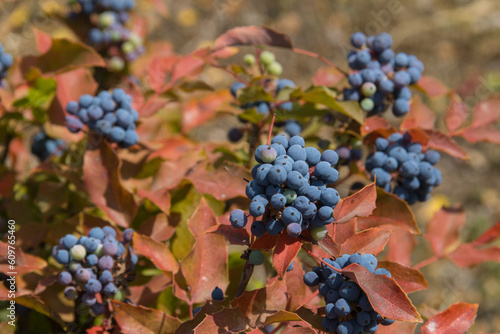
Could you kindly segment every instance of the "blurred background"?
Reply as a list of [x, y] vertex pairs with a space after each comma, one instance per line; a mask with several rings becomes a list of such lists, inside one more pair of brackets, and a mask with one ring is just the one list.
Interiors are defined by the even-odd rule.
[[[316, 52], [328, 58], [342, 68], [347, 69], [345, 54], [350, 49], [349, 38], [353, 32], [361, 31], [368, 35], [389, 32], [393, 37], [395, 50], [417, 55], [425, 64], [425, 74], [434, 76], [458, 91], [470, 109], [478, 102], [500, 90], [500, 0], [428, 0], [410, 1], [388, 0], [310, 0], [306, 1], [290, 0], [275, 1], [261, 0], [137, 0], [137, 15], [146, 18], [148, 32], [146, 43], [161, 40], [171, 43], [176, 53], [187, 54], [201, 46], [209, 45], [220, 34], [233, 27], [247, 25], [265, 25], [289, 35], [295, 47]], [[472, 159], [466, 163], [444, 155], [439, 166], [443, 172], [444, 184], [435, 190], [429, 202], [413, 206], [421, 227], [443, 205], [462, 203], [467, 213], [467, 224], [462, 236], [463, 241], [471, 241], [500, 219], [500, 159], [499, 148], [491, 144], [471, 145], [460, 141]], [[442, 260], [423, 269], [424, 274], [429, 281], [429, 290], [411, 295], [412, 299], [421, 311], [432, 309], [442, 310], [459, 301], [480, 304], [477, 322], [471, 333], [492, 332], [500, 329], [500, 263], [485, 263], [471, 270], [457, 268], [450, 261]], [[67, 0], [0, 0], [0, 40], [6, 50], [16, 56], [36, 53], [32, 26], [57, 37], [65, 36], [74, 37], [65, 24]], [[275, 49], [279, 62], [283, 64], [283, 75], [306, 87], [311, 84], [311, 78], [317, 69], [324, 66], [319, 60], [284, 50]], [[233, 80], [221, 71], [207, 70], [206, 80], [218, 87], [229, 86]], [[420, 237], [419, 251], [415, 255], [415, 263], [429, 255], [430, 247]], [[427, 101], [440, 116], [446, 111], [444, 101]], [[239, 62], [247, 50], [229, 60]], [[211, 132], [216, 136], [225, 136], [226, 130]], [[214, 129], [228, 126], [213, 123]]]

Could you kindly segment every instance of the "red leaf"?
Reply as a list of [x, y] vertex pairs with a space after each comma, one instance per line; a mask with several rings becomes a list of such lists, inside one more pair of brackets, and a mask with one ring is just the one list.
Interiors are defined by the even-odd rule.
[[372, 254], [377, 255], [382, 252], [389, 239], [390, 232], [388, 231], [376, 228], [371, 228], [357, 233], [343, 243], [340, 248], [340, 254], [355, 254], [353, 253]]
[[224, 47], [238, 45], [264, 45], [288, 48], [291, 49], [292, 45], [290, 38], [283, 34], [269, 28], [258, 26], [245, 26], [231, 29], [220, 36], [215, 40], [213, 47], [216, 50]]
[[181, 79], [186, 79], [193, 76], [198, 75], [203, 69], [205, 65], [205, 61], [197, 56], [196, 51], [191, 54], [184, 57], [179, 60], [174, 64], [171, 75], [170, 86], [174, 84]]
[[421, 272], [418, 270], [401, 265], [397, 263], [385, 261], [378, 262], [378, 267], [385, 268], [390, 271], [392, 277], [398, 284], [407, 294], [413, 292], [417, 291], [424, 290], [428, 287], [428, 283]]
[[135, 306], [114, 300], [112, 300], [111, 303], [113, 307], [113, 316], [120, 327], [120, 333], [129, 334], [133, 334], [142, 333], [146, 334], [161, 333], [173, 333], [181, 323], [180, 319], [167, 315], [161, 311], [140, 306]]
[[51, 47], [52, 43], [52, 39], [50, 35], [50, 34], [44, 32], [35, 27], [32, 27], [33, 31], [35, 35], [36, 45], [38, 51], [43, 54], [47, 52]]
[[168, 17], [169, 13], [168, 8], [164, 2], [160, 0], [149, 0], [156, 10], [159, 13], [164, 17]]
[[336, 86], [341, 80], [345, 78], [345, 75], [336, 68], [332, 67], [322, 67], [315, 73], [312, 79], [314, 85], [319, 86], [330, 86], [328, 87]]
[[209, 94], [198, 100], [193, 99], [184, 104], [182, 108], [182, 129], [183, 133], [187, 133], [193, 129], [198, 127], [204, 124], [211, 119], [222, 106], [232, 99], [228, 90], [223, 90]]
[[121, 183], [119, 175], [120, 167], [120, 161], [109, 145], [103, 140], [97, 149], [93, 149], [87, 150], [84, 157], [83, 176], [83, 183], [93, 203], [106, 213], [111, 220], [120, 226], [127, 228], [136, 214], [137, 208], [133, 195], [125, 189]]
[[285, 282], [282, 280], [274, 280], [273, 283], [267, 285], [263, 288], [244, 292], [240, 297], [232, 301], [231, 305], [234, 307], [238, 307], [246, 318], [251, 327], [259, 327], [263, 325], [268, 317], [273, 314], [286, 308], [288, 297], [287, 288]]
[[357, 227], [357, 218], [353, 218], [352, 220], [344, 224], [331, 224], [327, 225], [328, 234], [332, 236], [335, 241], [340, 244], [344, 243], [345, 241], [356, 233]]
[[444, 133], [438, 130], [424, 130], [429, 137], [429, 141], [426, 146], [429, 148], [431, 148], [445, 152], [451, 155], [461, 159], [466, 160], [470, 159], [466, 152], [454, 141]]
[[162, 292], [172, 285], [172, 279], [165, 274], [161, 274], [152, 277], [148, 282], [140, 285], [130, 286], [129, 287], [131, 294], [129, 297], [132, 301], [139, 305], [149, 305], [153, 303]]
[[480, 236], [474, 241], [471, 243], [475, 246], [483, 245], [489, 243], [494, 240], [500, 236], [500, 221], [499, 221]]
[[141, 189], [137, 189], [137, 195], [142, 198], [147, 198], [159, 208], [163, 213], [169, 214], [170, 210], [171, 202], [171, 196], [169, 191], [165, 189], [158, 189], [153, 191]]
[[133, 249], [135, 250], [140, 254], [146, 257], [151, 260], [156, 267], [163, 271], [170, 272], [177, 272], [179, 268], [177, 261], [169, 249], [165, 244], [158, 242], [150, 238], [139, 233], [133, 233]]
[[402, 289], [393, 279], [386, 276], [373, 274], [364, 267], [357, 264], [352, 264], [341, 270], [341, 273], [356, 282], [367, 295], [370, 302], [373, 307], [381, 316], [396, 320], [411, 322], [423, 322], [416, 309], [412, 304], [410, 300]]
[[473, 121], [470, 127], [476, 128], [490, 124], [495, 122], [500, 119], [500, 98], [498, 95], [487, 100], [481, 101], [475, 106], [473, 114]]
[[[320, 241], [319, 244], [322, 250], [332, 256], [337, 257], [341, 255], [340, 249], [340, 245], [335, 242], [330, 235], [328, 235]], [[317, 253], [315, 252], [313, 247], [313, 253], [316, 253], [315, 255], [318, 256], [322, 256]]]
[[456, 303], [451, 306], [447, 309], [428, 320], [422, 328], [422, 334], [443, 334], [466, 333], [473, 324], [477, 314], [478, 304]]
[[245, 318], [241, 312], [238, 308], [224, 308], [224, 309], [212, 315], [207, 315], [203, 321], [194, 329], [194, 333], [200, 334], [211, 333], [218, 333], [222, 332], [227, 333], [239, 333], [243, 331], [248, 328], [248, 325]]
[[51, 47], [45, 54], [38, 56], [28, 56], [23, 58], [20, 66], [23, 73], [27, 73], [32, 67], [36, 67], [44, 74], [57, 74], [72, 70], [79, 67], [105, 67], [106, 65], [102, 57], [91, 47], [79, 42], [66, 39], [53, 39]]
[[250, 248], [253, 249], [269, 250], [275, 247], [277, 243], [279, 237], [277, 236], [272, 236], [266, 233], [266, 234], [258, 238], [252, 243]]
[[205, 231], [205, 233], [215, 233], [224, 236], [228, 241], [232, 245], [249, 245], [250, 237], [246, 229], [236, 229], [230, 225], [220, 224], [219, 225], [213, 226]]
[[456, 207], [454, 208], [443, 208], [437, 212], [428, 224], [425, 236], [430, 242], [433, 250], [438, 257], [439, 257], [446, 253], [446, 249], [451, 246], [452, 246], [458, 242], [460, 234], [460, 230], [465, 224], [465, 211], [460, 207]]
[[196, 240], [195, 244], [192, 250], [181, 262], [181, 270], [187, 286], [190, 288], [191, 300], [195, 303], [199, 303], [209, 298], [213, 289], [217, 286], [224, 291], [227, 287], [228, 283], [228, 269], [227, 265], [228, 253], [228, 247], [224, 237], [214, 234], [203, 234], [207, 229], [217, 225], [216, 219], [213, 212], [208, 205], [205, 198], [202, 198], [199, 205], [188, 222], [188, 228], [192, 233]]
[[400, 126], [401, 130], [405, 130], [418, 127], [424, 129], [434, 129], [435, 122], [436, 116], [432, 110], [422, 101], [421, 97], [417, 95], [413, 99], [410, 110]]
[[413, 323], [403, 322], [398, 321], [389, 326], [379, 326], [379, 328], [376, 333], [379, 334], [412, 334], [414, 333], [417, 326], [417, 323]]
[[398, 263], [405, 266], [411, 266], [411, 256], [415, 247], [416, 247], [417, 241], [415, 235], [405, 229], [396, 229], [392, 231], [389, 239], [388, 250], [386, 257], [387, 260]]
[[294, 238], [290, 236], [286, 232], [282, 232], [279, 236], [276, 246], [273, 253], [273, 265], [277, 272], [280, 277], [283, 277], [285, 273], [287, 268], [298, 253], [301, 247], [302, 243], [298, 238]]
[[462, 267], [472, 267], [487, 261], [500, 262], [500, 248], [495, 246], [490, 247], [486, 248], [475, 248], [472, 244], [466, 243], [468, 244], [462, 244], [456, 249], [447, 255], [457, 266]]
[[466, 139], [468, 141], [472, 143], [476, 143], [481, 141], [488, 142], [495, 144], [500, 145], [500, 132], [494, 126], [490, 125], [487, 125], [475, 128], [471, 126], [459, 131], [459, 135]]
[[467, 108], [458, 94], [454, 93], [450, 95], [450, 102], [448, 107], [446, 113], [445, 119], [447, 128], [449, 133], [452, 134], [458, 129], [462, 126], [467, 119], [468, 115]]
[[175, 226], [170, 225], [168, 220], [168, 216], [164, 213], [160, 213], [155, 216], [151, 217], [142, 223], [140, 227], [137, 230], [138, 233], [151, 237], [154, 241], [162, 242], [171, 238], [175, 231]]
[[355, 217], [367, 217], [372, 213], [376, 206], [375, 204], [377, 196], [375, 182], [366, 186], [358, 192], [340, 201], [335, 208], [334, 212], [335, 222], [338, 224], [346, 223]]
[[423, 75], [417, 83], [416, 86], [418, 88], [431, 98], [435, 98], [440, 97], [445, 95], [449, 92], [449, 88], [445, 86], [442, 82], [435, 78], [430, 76]]
[[420, 232], [413, 213], [406, 202], [395, 195], [387, 193], [382, 188], [377, 188], [377, 194], [376, 207], [371, 216], [358, 218], [358, 228], [363, 230], [372, 227], [377, 227], [392, 230], [396, 227], [404, 228], [414, 234], [419, 234]]
[[361, 130], [361, 134], [363, 137], [374, 131], [379, 130], [389, 130], [391, 127], [390, 123], [384, 118], [383, 118], [379, 116], [373, 116], [366, 118], [364, 123], [363, 124], [360, 129]]
[[294, 311], [303, 306], [305, 301], [309, 298], [312, 292], [303, 282], [303, 278], [304, 272], [301, 265], [300, 265], [299, 261], [295, 261], [293, 270], [286, 272], [284, 276], [284, 280], [286, 283], [289, 297], [288, 304], [286, 309]]
[[282, 333], [283, 334], [313, 334], [318, 333], [317, 331], [311, 328], [303, 327], [289, 327], [287, 326]]

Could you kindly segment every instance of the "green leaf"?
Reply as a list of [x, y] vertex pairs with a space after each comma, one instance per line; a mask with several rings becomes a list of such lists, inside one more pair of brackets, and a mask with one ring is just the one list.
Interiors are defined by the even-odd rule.
[[364, 116], [362, 110], [357, 102], [353, 101], [337, 101], [336, 97], [332, 91], [323, 86], [318, 86], [320, 87], [315, 87], [309, 90], [302, 95], [302, 100], [312, 103], [316, 103], [324, 105], [353, 119], [358, 123], [363, 124], [364, 120]]
[[37, 122], [44, 122], [47, 116], [46, 111], [49, 107], [54, 97], [56, 92], [56, 88], [57, 84], [55, 80], [51, 78], [47, 79], [40, 77], [34, 81], [33, 86], [29, 88], [27, 96], [17, 100], [14, 102], [14, 106], [22, 108], [31, 109], [34, 117]]
[[273, 96], [262, 86], [253, 85], [242, 89], [238, 94], [238, 100], [243, 104], [259, 101], [263, 101], [270, 102], [274, 101]]
[[252, 123], [253, 124], [257, 124], [261, 122], [263, 120], [264, 116], [261, 114], [259, 114], [255, 108], [247, 108], [249, 109], [245, 109], [238, 117], [244, 120], [246, 120]]

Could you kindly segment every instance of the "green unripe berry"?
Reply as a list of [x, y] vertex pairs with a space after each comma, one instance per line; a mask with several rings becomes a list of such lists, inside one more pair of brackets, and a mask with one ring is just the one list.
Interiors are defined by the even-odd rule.
[[351, 145], [353, 149], [358, 149], [362, 148], [362, 143], [363, 145], [362, 141], [356, 138], [351, 141]]
[[86, 250], [84, 246], [77, 244], [70, 249], [70, 254], [73, 259], [77, 261], [79, 261], [86, 257]]
[[125, 295], [123, 291], [122, 290], [118, 290], [114, 295], [112, 299], [122, 302], [124, 301], [126, 296]]
[[115, 15], [112, 14], [114, 13], [108, 12], [104, 12], [99, 15], [98, 24], [102, 27], [106, 28], [112, 26], [114, 23], [115, 25]]
[[277, 156], [277, 152], [276, 151], [273, 147], [269, 146], [268, 146], [261, 150], [261, 159], [266, 163], [271, 163], [275, 160]]
[[96, 250], [93, 253], [99, 257], [101, 257], [103, 255], [102, 251], [102, 247], [103, 247], [102, 243], [99, 243]]
[[274, 62], [276, 58], [275, 57], [274, 53], [273, 53], [269, 51], [263, 51], [260, 55], [260, 60], [263, 65], [267, 67], [269, 65]]
[[367, 82], [362, 85], [361, 90], [362, 94], [366, 97], [369, 97], [374, 95], [377, 90], [376, 86], [374, 83], [370, 82]]
[[325, 238], [328, 232], [326, 226], [323, 226], [319, 227], [313, 228], [310, 230], [311, 236], [314, 240], [319, 241]]
[[374, 101], [372, 99], [368, 98], [364, 98], [360, 103], [361, 108], [365, 111], [372, 111], [374, 107]]
[[110, 36], [111, 40], [114, 42], [118, 42], [122, 40], [122, 36], [121, 32], [117, 31], [111, 31]]
[[115, 56], [111, 58], [109, 63], [109, 67], [112, 71], [119, 72], [123, 70], [125, 65], [124, 61], [121, 57]]
[[287, 201], [287, 204], [290, 204], [294, 202], [297, 197], [297, 194], [295, 190], [290, 189], [286, 189], [283, 193]]
[[282, 74], [283, 69], [281, 64], [275, 61], [268, 65], [267, 68], [268, 73], [272, 75], [279, 76]]
[[265, 259], [265, 257], [261, 250], [254, 250], [250, 253], [249, 258], [249, 263], [253, 265], [260, 265], [264, 263]]
[[121, 47], [123, 53], [128, 54], [134, 52], [135, 48], [135, 47], [131, 42], [127, 41], [128, 42], [123, 43]]
[[251, 66], [255, 64], [256, 60], [255, 56], [252, 54], [246, 54], [243, 59], [245, 64], [249, 66]]
[[132, 33], [129, 38], [129, 42], [137, 48], [141, 46], [142, 46], [143, 42], [142, 38], [138, 35], [134, 33]]

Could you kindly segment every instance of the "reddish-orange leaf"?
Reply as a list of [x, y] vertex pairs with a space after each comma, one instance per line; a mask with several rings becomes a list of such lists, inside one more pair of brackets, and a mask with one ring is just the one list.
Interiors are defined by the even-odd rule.
[[376, 206], [375, 204], [377, 196], [375, 182], [366, 186], [358, 192], [340, 201], [335, 208], [334, 213], [335, 220], [337, 224], [345, 223], [349, 221], [355, 217], [367, 217], [372, 213]]
[[344, 224], [331, 224], [327, 225], [328, 234], [332, 236], [336, 243], [342, 244], [349, 238], [355, 234], [357, 229], [357, 218], [354, 218], [348, 222]]
[[404, 266], [400, 264], [394, 262], [384, 261], [379, 261], [377, 267], [385, 268], [390, 271], [392, 277], [406, 293], [409, 293], [426, 289], [428, 287], [428, 283], [421, 272], [418, 270]]
[[[272, 236], [267, 233], [262, 236], [258, 238], [251, 244], [250, 248], [253, 249], [269, 250], [275, 247], [277, 243], [279, 237], [277, 236]], [[282, 232], [285, 233], [287, 232]]]
[[457, 303], [452, 305], [447, 309], [428, 320], [422, 328], [422, 334], [444, 334], [467, 333], [469, 329], [474, 323], [477, 314], [478, 304]]
[[154, 241], [162, 242], [171, 238], [175, 231], [175, 226], [169, 224], [168, 216], [164, 213], [161, 212], [155, 216], [151, 217], [142, 223], [140, 227], [137, 230], [138, 233], [151, 237]]
[[435, 113], [422, 101], [421, 97], [417, 95], [413, 99], [409, 113], [406, 116], [400, 127], [402, 131], [405, 130], [418, 127], [424, 129], [434, 129], [436, 117]]
[[[128, 227], [135, 215], [137, 210], [137, 205], [132, 194], [126, 189], [122, 185], [119, 174], [120, 168], [120, 161], [110, 146], [101, 138], [97, 138], [101, 141], [97, 149], [91, 149], [87, 150], [84, 156], [83, 175], [83, 183], [93, 203], [101, 209], [114, 222], [120, 226], [124, 227]], [[95, 140], [92, 137], [89, 141]]]
[[454, 93], [450, 95], [450, 100], [449, 105], [446, 112], [445, 119], [447, 128], [449, 133], [452, 134], [463, 125], [466, 120], [467, 120], [468, 114], [467, 108], [458, 94]]
[[442, 82], [435, 78], [430, 76], [423, 75], [416, 85], [417, 88], [421, 90], [427, 95], [431, 98], [435, 98], [444, 96], [449, 92], [449, 88], [442, 83]]
[[470, 126], [458, 132], [457, 133], [468, 141], [474, 143], [482, 141], [489, 142], [495, 144], [500, 145], [500, 131], [496, 129], [493, 125], [490, 124], [479, 127]]
[[486, 125], [493, 123], [500, 119], [500, 97], [496, 96], [489, 99], [480, 102], [475, 106], [473, 114], [473, 121], [471, 127], [477, 128]]
[[164, 334], [169, 333], [173, 333], [181, 323], [180, 319], [167, 315], [161, 311], [140, 306], [135, 306], [114, 300], [112, 300], [113, 314], [114, 318], [120, 327], [120, 333], [129, 334], [133, 334], [142, 333], [147, 334], [160, 333]]
[[499, 221], [480, 236], [474, 241], [471, 243], [475, 246], [483, 245], [489, 243], [494, 240], [500, 236], [500, 221]]
[[147, 0], [153, 5], [157, 12], [161, 14], [164, 18], [168, 17], [169, 13], [168, 7], [167, 6], [163, 1], [159, 0]]
[[417, 323], [413, 323], [396, 321], [396, 322], [388, 326], [379, 326], [379, 328], [376, 333], [379, 334], [412, 334], [414, 333], [417, 326]]
[[405, 229], [394, 229], [391, 234], [389, 240], [388, 247], [388, 251], [386, 256], [386, 260], [398, 263], [405, 266], [411, 266], [411, 256], [413, 251], [417, 244], [416, 236], [407, 230]]
[[137, 191], [137, 195], [142, 198], [147, 198], [157, 206], [163, 213], [169, 214], [170, 212], [171, 200], [171, 196], [169, 191], [165, 189], [158, 189], [153, 191], [149, 190], [139, 189]]
[[211, 227], [204, 232], [207, 233], [215, 233], [224, 236], [228, 241], [232, 245], [249, 245], [250, 238], [248, 233], [246, 229], [236, 229], [230, 225], [223, 224], [219, 224]]
[[228, 90], [223, 90], [214, 92], [199, 99], [192, 99], [186, 102], [182, 108], [182, 129], [183, 133], [187, 133], [193, 129], [198, 127], [204, 124], [212, 118], [216, 113], [226, 102], [231, 100], [231, 96]]
[[133, 248], [140, 254], [146, 257], [152, 261], [155, 266], [161, 270], [168, 272], [177, 272], [179, 268], [177, 261], [169, 249], [165, 244], [158, 242], [150, 238], [139, 233], [133, 233]]
[[319, 332], [309, 327], [293, 327], [287, 326], [282, 333], [283, 334], [316, 334]]
[[[337, 257], [341, 255], [341, 253], [340, 249], [341, 245], [335, 242], [330, 235], [328, 235], [320, 241], [318, 243], [322, 250], [332, 256]], [[313, 249], [313, 253], [315, 253], [314, 248]], [[318, 255], [317, 253], [314, 255]]]
[[389, 130], [391, 127], [390, 123], [386, 119], [379, 116], [372, 116], [367, 118], [366, 118], [364, 123], [363, 124], [360, 129], [361, 130], [361, 134], [363, 137], [374, 131], [379, 130]]
[[264, 45], [288, 48], [291, 49], [292, 45], [290, 38], [283, 34], [269, 28], [260, 26], [245, 26], [231, 29], [220, 36], [215, 40], [213, 47], [216, 50], [227, 46], [244, 45]]
[[162, 292], [172, 285], [172, 279], [164, 273], [154, 276], [152, 276], [150, 280], [146, 283], [140, 285], [128, 286], [131, 293], [129, 297], [134, 303], [141, 305], [149, 305], [153, 303]]
[[286, 231], [280, 234], [275, 248], [273, 254], [273, 265], [277, 272], [280, 277], [283, 277], [285, 273], [287, 268], [290, 264], [293, 259], [298, 253], [301, 247], [302, 243], [299, 238], [294, 238], [288, 235]]
[[357, 233], [343, 243], [340, 248], [341, 249], [340, 254], [350, 254], [357, 253], [368, 254], [372, 254], [376, 255], [382, 252], [389, 239], [390, 232], [388, 231], [377, 228], [369, 228], [371, 229], [364, 230]]
[[445, 256], [449, 257], [458, 267], [472, 267], [486, 261], [500, 262], [500, 248], [495, 246], [490, 247], [486, 248], [477, 248], [470, 244], [462, 244], [456, 249]]
[[217, 225], [217, 221], [213, 211], [208, 204], [205, 198], [203, 197], [200, 202], [198, 206], [195, 210], [193, 214], [188, 221], [188, 227], [190, 231], [193, 235], [195, 237], [204, 233], [208, 229]]
[[301, 307], [306, 299], [310, 297], [311, 291], [303, 282], [303, 278], [304, 272], [301, 265], [300, 266], [300, 261], [294, 261], [294, 266], [293, 270], [286, 272], [284, 276], [284, 280], [286, 283], [289, 296], [288, 304], [286, 309], [289, 310], [294, 311]]
[[315, 73], [312, 79], [314, 85], [319, 86], [328, 86], [330, 87], [336, 85], [346, 76], [336, 68], [332, 67], [322, 67]]
[[195, 334], [215, 333], [219, 333], [222, 331], [226, 333], [239, 333], [243, 331], [248, 328], [248, 324], [247, 324], [243, 315], [238, 308], [225, 308], [220, 311], [215, 313], [212, 315], [207, 315], [203, 321], [193, 330]]
[[52, 43], [52, 39], [50, 35], [50, 34], [44, 32], [35, 27], [32, 27], [33, 31], [35, 35], [36, 45], [38, 51], [43, 54], [47, 52], [51, 47]]
[[103, 326], [95, 326], [86, 330], [86, 333], [89, 334], [103, 334], [110, 333], [104, 329]]
[[259, 327], [263, 325], [268, 317], [273, 314], [286, 308], [288, 297], [286, 283], [282, 280], [275, 280], [263, 288], [244, 292], [240, 297], [232, 301], [231, 305], [234, 307], [238, 307], [246, 318], [251, 327]]
[[387, 193], [382, 188], [377, 188], [377, 195], [376, 208], [371, 216], [358, 218], [358, 229], [366, 229], [370, 227], [378, 227], [393, 230], [394, 226], [406, 229], [414, 234], [419, 234], [420, 232], [413, 213], [406, 202], [395, 195]]
[[424, 130], [429, 137], [429, 141], [426, 146], [430, 148], [442, 151], [447, 153], [458, 158], [465, 160], [470, 159], [466, 152], [453, 140], [441, 131], [437, 130]]
[[437, 256], [441, 256], [445, 253], [447, 248], [458, 242], [460, 234], [460, 230], [465, 224], [465, 211], [460, 207], [445, 207], [438, 211], [428, 223], [425, 236], [430, 242], [434, 252]]
[[396, 320], [411, 322], [422, 322], [422, 319], [408, 297], [398, 284], [393, 279], [383, 275], [377, 275], [372, 273], [362, 266], [357, 264], [352, 264], [341, 270], [344, 275], [356, 282], [367, 295], [374, 310], [378, 312], [381, 316]]
[[[175, 84], [179, 80], [183, 80], [199, 74], [203, 69], [205, 65], [204, 60], [199, 58], [194, 54], [190, 54], [182, 58], [176, 62], [172, 70], [170, 85]], [[165, 88], [169, 88], [167, 85]]]

